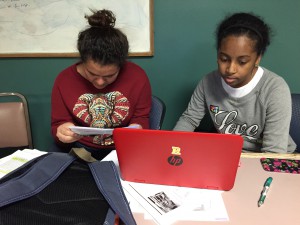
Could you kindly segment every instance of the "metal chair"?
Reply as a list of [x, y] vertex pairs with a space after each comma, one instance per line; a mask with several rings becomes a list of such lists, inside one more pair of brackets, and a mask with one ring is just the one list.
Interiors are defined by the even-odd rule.
[[33, 145], [31, 131], [29, 114], [27, 102], [26, 98], [22, 94], [18, 93], [0, 93], [1, 100], [0, 105], [0, 156], [2, 156], [10, 154], [14, 151], [20, 149], [28, 148], [32, 149]]
[[296, 152], [300, 153], [300, 94], [291, 93], [292, 101], [292, 115], [290, 127], [290, 134], [293, 139], [297, 145], [297, 147]]
[[159, 130], [160, 130], [164, 119], [166, 108], [166, 107], [163, 101], [159, 98], [155, 96], [152, 96], [152, 104], [150, 114], [150, 129]]

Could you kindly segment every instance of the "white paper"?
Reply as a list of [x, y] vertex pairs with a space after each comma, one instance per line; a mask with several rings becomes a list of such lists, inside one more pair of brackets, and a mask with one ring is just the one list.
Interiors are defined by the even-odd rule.
[[87, 127], [73, 126], [68, 127], [75, 133], [86, 136], [91, 135], [100, 135], [107, 134], [112, 135], [113, 129], [107, 128], [101, 128]]
[[122, 182], [122, 186], [144, 209], [147, 213], [151, 215], [157, 224], [165, 225], [173, 223], [177, 221], [227, 221], [229, 220], [225, 206], [222, 197], [222, 191], [209, 190], [203, 189], [181, 187], [161, 185], [147, 184], [123, 181]]
[[48, 152], [41, 151], [34, 149], [25, 149], [23, 150], [18, 150], [12, 154], [3, 158], [0, 159], [0, 178], [1, 178], [7, 174], [21, 166], [32, 159], [33, 159], [47, 153]]
[[[79, 134], [80, 135], [86, 136], [93, 135], [103, 135], [105, 134], [112, 135], [114, 128], [101, 128], [89, 127], [73, 126], [68, 127], [75, 133]], [[122, 128], [128, 128], [135, 129], [140, 127], [137, 125], [130, 125], [132, 126], [124, 127]]]

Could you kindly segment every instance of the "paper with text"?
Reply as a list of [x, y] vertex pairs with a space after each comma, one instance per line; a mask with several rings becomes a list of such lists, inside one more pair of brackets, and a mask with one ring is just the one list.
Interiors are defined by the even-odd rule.
[[222, 191], [208, 190], [204, 189], [190, 188], [171, 186], [139, 183], [122, 181], [123, 188], [152, 216], [156, 223], [165, 225], [174, 223], [176, 221], [228, 221], [229, 219], [222, 197]]
[[41, 151], [34, 149], [25, 149], [23, 150], [18, 150], [12, 154], [3, 158], [0, 159], [0, 178], [1, 178], [7, 174], [21, 166], [32, 159], [33, 159], [47, 153], [48, 152]]

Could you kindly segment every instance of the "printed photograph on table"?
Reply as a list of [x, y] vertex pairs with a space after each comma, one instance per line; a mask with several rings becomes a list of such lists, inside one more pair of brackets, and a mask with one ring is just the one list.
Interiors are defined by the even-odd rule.
[[149, 197], [148, 198], [157, 206], [166, 213], [178, 207], [178, 205], [173, 202], [164, 192], [159, 192], [161, 193], [158, 193]]

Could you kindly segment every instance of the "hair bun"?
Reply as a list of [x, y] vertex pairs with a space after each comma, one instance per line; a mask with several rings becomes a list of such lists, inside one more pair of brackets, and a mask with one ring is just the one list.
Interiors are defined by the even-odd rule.
[[101, 10], [97, 11], [91, 10], [93, 13], [93, 14], [89, 16], [87, 15], [84, 17], [87, 18], [89, 25], [93, 27], [108, 28], [113, 28], [115, 25], [116, 18], [112, 11], [103, 9], [105, 10]]

